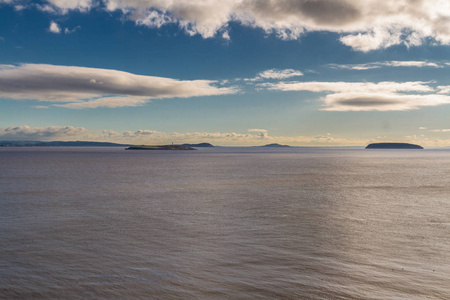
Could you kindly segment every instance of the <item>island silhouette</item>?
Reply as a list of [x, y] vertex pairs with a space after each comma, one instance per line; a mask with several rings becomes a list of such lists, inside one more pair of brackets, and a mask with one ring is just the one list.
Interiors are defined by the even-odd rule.
[[386, 142], [385, 142], [381, 143], [372, 143], [368, 145], [365, 149], [423, 149], [423, 147], [419, 145], [407, 143]]
[[267, 144], [259, 147], [290, 147], [292, 146], [286, 145], [284, 145], [276, 143], [271, 143], [273, 144]]

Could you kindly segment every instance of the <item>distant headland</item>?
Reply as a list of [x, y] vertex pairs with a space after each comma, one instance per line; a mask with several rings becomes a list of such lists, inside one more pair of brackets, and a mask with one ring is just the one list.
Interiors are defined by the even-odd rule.
[[197, 149], [188, 146], [178, 145], [163, 145], [147, 146], [144, 145], [140, 146], [132, 146], [125, 149], [128, 150], [195, 150]]
[[364, 149], [423, 149], [423, 147], [419, 145], [407, 143], [371, 143]]

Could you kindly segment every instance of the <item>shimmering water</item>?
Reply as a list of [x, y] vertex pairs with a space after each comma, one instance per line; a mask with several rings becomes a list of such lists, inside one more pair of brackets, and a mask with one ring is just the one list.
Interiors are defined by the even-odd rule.
[[194, 151], [125, 151], [121, 148], [2, 148], [0, 152], [0, 297], [7, 299], [21, 298], [86, 299], [437, 299], [450, 299], [450, 150], [376, 150], [219, 148]]

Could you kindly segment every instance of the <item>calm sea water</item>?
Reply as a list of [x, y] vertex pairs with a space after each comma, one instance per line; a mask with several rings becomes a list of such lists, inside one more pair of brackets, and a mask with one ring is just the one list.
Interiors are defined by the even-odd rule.
[[382, 150], [218, 148], [193, 151], [125, 151], [121, 148], [4, 148], [0, 150], [0, 297], [7, 299], [239, 299], [450, 299], [450, 150]]

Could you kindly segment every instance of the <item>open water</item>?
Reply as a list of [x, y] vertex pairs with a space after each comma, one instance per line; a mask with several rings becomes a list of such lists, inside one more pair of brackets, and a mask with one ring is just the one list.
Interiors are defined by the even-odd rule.
[[122, 148], [1, 148], [0, 156], [0, 298], [8, 299], [450, 299], [450, 150], [282, 149], [234, 148], [201, 149], [197, 151], [126, 151]]

